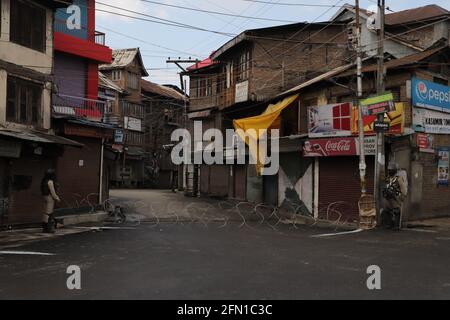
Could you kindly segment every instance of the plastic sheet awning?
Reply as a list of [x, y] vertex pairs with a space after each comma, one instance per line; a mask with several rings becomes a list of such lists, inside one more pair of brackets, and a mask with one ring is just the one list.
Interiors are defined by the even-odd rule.
[[257, 159], [257, 172], [260, 173], [263, 167], [264, 160], [258, 151], [257, 143], [253, 143], [261, 139], [264, 134], [279, 118], [283, 110], [284, 110], [298, 99], [299, 95], [295, 94], [284, 99], [275, 104], [270, 104], [265, 111], [261, 115], [252, 117], [235, 120], [233, 122], [236, 132], [240, 137], [249, 147], [251, 156], [255, 159]]

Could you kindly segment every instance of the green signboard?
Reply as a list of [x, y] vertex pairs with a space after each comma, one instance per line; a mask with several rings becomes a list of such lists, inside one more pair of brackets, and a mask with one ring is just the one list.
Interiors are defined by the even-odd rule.
[[392, 93], [388, 93], [372, 97], [371, 97], [361, 101], [360, 103], [362, 107], [364, 116], [369, 116], [371, 115], [385, 113], [395, 111], [394, 97]]

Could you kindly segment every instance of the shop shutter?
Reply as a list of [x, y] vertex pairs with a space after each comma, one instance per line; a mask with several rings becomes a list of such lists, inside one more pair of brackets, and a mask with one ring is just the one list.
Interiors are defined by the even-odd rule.
[[238, 200], [241, 200], [245, 201], [246, 199], [246, 179], [247, 175], [246, 166], [244, 165], [237, 165], [235, 166], [234, 167], [234, 198]]
[[209, 168], [211, 169], [210, 174], [210, 196], [223, 197], [229, 196], [228, 195], [229, 169], [229, 166], [225, 165], [214, 165]]
[[[336, 220], [340, 217], [340, 222], [353, 222], [358, 220], [359, 213], [358, 210], [358, 203], [361, 193], [360, 189], [359, 166], [359, 157], [330, 157], [320, 159], [319, 168], [319, 217], [322, 219]], [[369, 194], [373, 194], [374, 178], [374, 157], [366, 157], [367, 167], [367, 186]], [[327, 210], [329, 213], [327, 218]], [[329, 212], [328, 208], [332, 209]]]

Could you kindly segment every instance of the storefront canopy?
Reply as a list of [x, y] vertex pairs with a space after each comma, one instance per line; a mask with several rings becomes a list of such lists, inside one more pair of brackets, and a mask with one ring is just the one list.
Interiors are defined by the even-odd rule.
[[74, 141], [58, 136], [35, 132], [15, 131], [9, 130], [0, 130], [0, 136], [2, 136], [24, 141], [47, 144], [51, 144], [68, 146], [79, 147], [79, 148], [83, 147], [83, 144]]
[[244, 142], [249, 145], [250, 153], [254, 159], [257, 159], [257, 169], [258, 173], [261, 173], [262, 165], [264, 159], [261, 159], [261, 155], [258, 155], [258, 151], [257, 144], [249, 142], [249, 138], [257, 142], [262, 136], [273, 124], [279, 117], [282, 111], [292, 104], [299, 96], [298, 94], [287, 97], [275, 104], [270, 104], [266, 110], [261, 115], [237, 120], [233, 120], [234, 127], [237, 133]]

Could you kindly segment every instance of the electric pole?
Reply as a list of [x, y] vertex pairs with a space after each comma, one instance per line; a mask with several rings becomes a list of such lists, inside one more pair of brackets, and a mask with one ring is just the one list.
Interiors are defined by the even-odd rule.
[[[378, 18], [379, 28], [377, 29], [378, 41], [378, 58], [377, 81], [376, 85], [377, 93], [381, 95], [385, 92], [385, 78], [384, 53], [385, 25], [385, 0], [378, 0]], [[382, 195], [381, 188], [383, 185], [385, 178], [385, 141], [384, 132], [377, 132], [377, 143], [375, 165], [375, 195], [378, 219], [379, 219], [382, 206]], [[379, 122], [384, 122], [384, 113], [382, 113], [377, 116]]]
[[360, 155], [360, 161], [359, 168], [360, 172], [361, 190], [361, 196], [363, 196], [367, 193], [366, 186], [366, 168], [367, 168], [365, 159], [364, 126], [363, 115], [362, 111], [360, 101], [363, 95], [362, 78], [362, 68], [361, 35], [360, 10], [359, 0], [356, 0], [355, 6], [356, 10], [356, 36], [357, 42], [356, 46], [357, 54], [357, 96], [358, 118], [359, 143]]
[[169, 57], [166, 63], [172, 63], [179, 67], [182, 71], [180, 74], [180, 82], [182, 91], [186, 93], [187, 92], [183, 78], [183, 73], [187, 72], [186, 71], [186, 69], [181, 65], [184, 64], [194, 64], [194, 63], [198, 64], [200, 61], [197, 59], [193, 59], [190, 57], [187, 59], [181, 59], [180, 57], [177, 59], [173, 59]]

